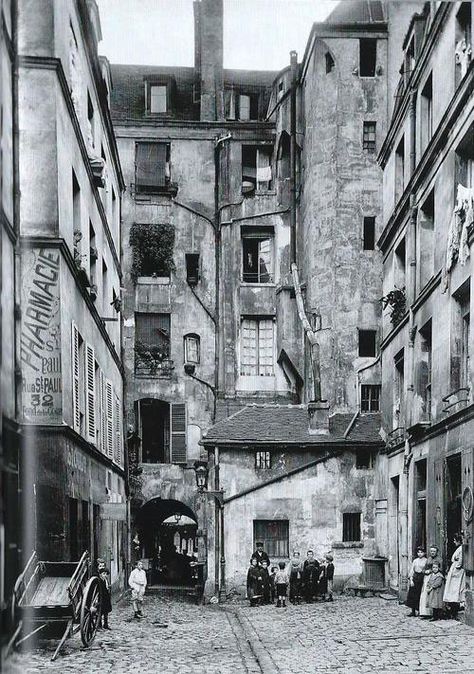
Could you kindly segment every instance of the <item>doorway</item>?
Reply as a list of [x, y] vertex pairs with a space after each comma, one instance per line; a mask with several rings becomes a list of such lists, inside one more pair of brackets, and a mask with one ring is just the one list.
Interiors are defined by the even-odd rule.
[[170, 404], [156, 399], [148, 398], [137, 401], [138, 434], [141, 436], [141, 462], [146, 463], [170, 463]]
[[462, 484], [461, 453], [447, 458], [446, 465], [446, 487], [447, 491], [446, 506], [446, 539], [445, 543], [447, 560], [449, 561], [455, 549], [453, 538], [455, 534], [460, 532], [462, 528]]
[[399, 575], [401, 566], [400, 561], [400, 549], [399, 540], [400, 534], [399, 511], [399, 477], [398, 475], [391, 478], [390, 485], [390, 522], [389, 539], [390, 553], [392, 561], [391, 568], [391, 584], [396, 590], [399, 586]]

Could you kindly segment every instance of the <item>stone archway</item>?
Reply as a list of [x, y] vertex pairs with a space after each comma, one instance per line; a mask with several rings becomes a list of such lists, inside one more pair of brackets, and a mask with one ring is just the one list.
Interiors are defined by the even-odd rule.
[[144, 561], [150, 585], [192, 586], [202, 582], [198, 557], [198, 519], [193, 510], [183, 502], [172, 499], [163, 499], [157, 497], [151, 499], [142, 505], [135, 515], [135, 526], [140, 544], [135, 546], [136, 557], [141, 557]]

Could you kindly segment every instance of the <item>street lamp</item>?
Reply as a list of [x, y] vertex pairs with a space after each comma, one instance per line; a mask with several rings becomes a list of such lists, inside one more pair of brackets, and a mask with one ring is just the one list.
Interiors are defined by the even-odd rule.
[[215, 584], [216, 592], [220, 595], [226, 593], [225, 565], [224, 532], [224, 490], [208, 490], [208, 466], [206, 462], [200, 461], [196, 461], [194, 464], [196, 483], [199, 493], [208, 495], [214, 497], [216, 505], [216, 510], [219, 509], [219, 527], [217, 527], [217, 511], [216, 514], [215, 538], [216, 560], [220, 557], [220, 587], [216, 572]]

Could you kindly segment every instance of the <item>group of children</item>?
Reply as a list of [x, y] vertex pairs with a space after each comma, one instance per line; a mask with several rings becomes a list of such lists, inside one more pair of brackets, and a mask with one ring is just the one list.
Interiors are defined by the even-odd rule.
[[297, 604], [304, 598], [307, 603], [320, 599], [324, 601], [333, 601], [333, 585], [334, 571], [333, 556], [328, 553], [320, 562], [316, 559], [312, 550], [308, 550], [306, 560], [302, 561], [299, 551], [294, 551], [292, 559], [287, 563], [280, 561], [277, 566], [270, 566], [269, 556], [262, 552], [261, 544], [257, 544], [257, 551], [252, 555], [247, 576], [247, 594], [251, 605], [276, 603], [277, 608], [285, 607], [289, 587], [289, 598], [292, 603]]

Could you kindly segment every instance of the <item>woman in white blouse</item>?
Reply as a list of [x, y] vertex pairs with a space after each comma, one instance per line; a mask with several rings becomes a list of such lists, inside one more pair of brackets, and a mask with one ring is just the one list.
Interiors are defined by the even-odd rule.
[[406, 601], [406, 605], [411, 608], [411, 612], [407, 615], [411, 617], [416, 616], [416, 611], [419, 611], [420, 599], [424, 578], [424, 572], [427, 561], [425, 554], [425, 550], [421, 547], [417, 547], [417, 556], [413, 561], [409, 573], [409, 579], [410, 583]]
[[446, 603], [451, 617], [455, 619], [460, 607], [460, 603], [464, 603], [465, 583], [465, 571], [463, 567], [463, 540], [461, 534], [455, 534], [454, 541], [456, 548], [451, 559], [451, 565], [447, 575], [445, 588], [443, 597], [443, 601]]

